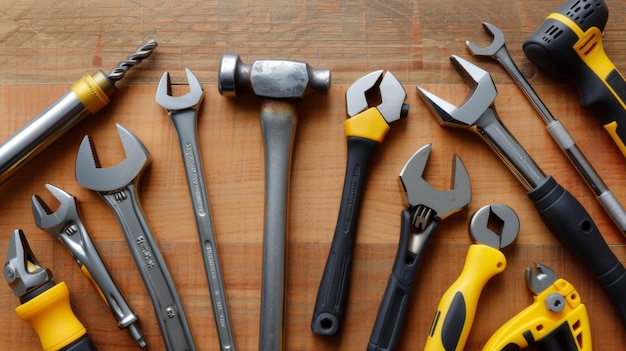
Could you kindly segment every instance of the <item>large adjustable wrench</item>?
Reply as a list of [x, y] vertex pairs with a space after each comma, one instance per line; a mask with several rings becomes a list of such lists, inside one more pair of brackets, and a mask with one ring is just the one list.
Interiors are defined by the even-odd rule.
[[453, 157], [452, 184], [452, 189], [445, 191], [438, 190], [431, 186], [423, 177], [432, 146], [428, 143], [411, 156], [400, 173], [399, 178], [405, 197], [407, 205], [401, 214], [401, 225], [399, 243], [394, 265], [385, 290], [367, 348], [368, 351], [390, 351], [394, 349], [405, 321], [413, 285], [425, 249], [430, 239], [436, 230], [440, 221], [465, 208], [469, 205], [471, 198], [471, 190], [469, 177], [466, 169], [458, 154]]
[[179, 295], [143, 213], [138, 198], [138, 185], [140, 176], [149, 163], [149, 153], [139, 139], [118, 123], [117, 127], [126, 156], [125, 160], [113, 167], [101, 168], [90, 138], [85, 136], [79, 148], [76, 161], [76, 178], [78, 183], [84, 187], [97, 192], [112, 209], [119, 222], [153, 304], [167, 350], [195, 350], [196, 348]]
[[418, 92], [429, 108], [437, 121], [443, 126], [464, 128], [475, 132], [487, 142], [527, 189], [527, 194], [534, 204], [546, 226], [562, 245], [574, 255], [592, 274], [605, 290], [622, 322], [626, 328], [626, 270], [606, 242], [590, 216], [580, 202], [560, 185], [551, 176], [547, 176], [503, 124], [497, 114], [493, 103], [497, 95], [496, 87], [489, 73], [457, 56], [451, 56], [451, 62], [473, 88], [471, 94], [459, 108], [418, 86]]
[[169, 115], [176, 130], [180, 145], [197, 226], [211, 298], [216, 326], [220, 343], [221, 350], [235, 350], [235, 344], [226, 301], [226, 297], [218, 251], [212, 220], [198, 143], [197, 126], [198, 109], [204, 97], [204, 91], [199, 79], [187, 68], [186, 73], [190, 90], [186, 95], [174, 98], [171, 94], [171, 85], [169, 73], [165, 72], [160, 80], [155, 97], [157, 103], [161, 105]]

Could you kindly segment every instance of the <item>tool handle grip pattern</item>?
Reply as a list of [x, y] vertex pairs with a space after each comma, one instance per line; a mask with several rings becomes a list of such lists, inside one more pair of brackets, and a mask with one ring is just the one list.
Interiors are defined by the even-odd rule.
[[370, 161], [379, 143], [375, 141], [359, 137], [348, 137], [348, 154], [346, 171], [342, 196], [337, 223], [330, 250], [318, 292], [313, 315], [311, 327], [312, 331], [319, 335], [335, 335], [339, 329], [343, 317], [348, 294], [349, 280], [357, 226], [365, 180]]
[[595, 224], [580, 202], [555, 181], [552, 177], [548, 177], [545, 182], [527, 194], [535, 205], [542, 219], [552, 233], [557, 239], [595, 278], [607, 294], [624, 327], [626, 328], [626, 300], [622, 297], [626, 296], [626, 270], [606, 242]]

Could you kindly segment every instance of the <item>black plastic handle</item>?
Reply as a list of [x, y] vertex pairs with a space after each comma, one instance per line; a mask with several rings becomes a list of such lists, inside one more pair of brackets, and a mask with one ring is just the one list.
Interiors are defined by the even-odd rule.
[[81, 337], [69, 345], [59, 350], [60, 351], [97, 351], [97, 349], [91, 338], [86, 334]]
[[624, 327], [626, 328], [626, 271], [606, 242], [591, 218], [580, 202], [556, 182], [551, 176], [545, 182], [527, 194], [533, 201], [542, 219], [552, 233], [565, 248], [570, 251], [581, 264], [587, 268], [604, 289], [612, 303]]
[[338, 219], [329, 254], [318, 292], [312, 320], [311, 328], [314, 333], [321, 335], [333, 335], [337, 332], [342, 321], [347, 298], [351, 266], [357, 225], [365, 180], [370, 161], [379, 143], [373, 140], [357, 137], [347, 137], [348, 150], [347, 165], [341, 202]]
[[367, 348], [368, 351], [387, 351], [394, 350], [405, 320], [410, 300], [410, 296], [424, 248], [439, 224], [433, 220], [423, 233], [423, 242], [418, 253], [413, 253], [407, 250], [411, 234], [411, 213], [407, 210], [403, 210], [401, 214], [401, 231], [399, 244], [393, 268], [382, 299]]

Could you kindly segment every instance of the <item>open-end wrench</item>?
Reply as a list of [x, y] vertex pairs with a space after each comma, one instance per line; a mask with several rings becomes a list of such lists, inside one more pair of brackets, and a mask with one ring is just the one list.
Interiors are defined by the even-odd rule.
[[546, 123], [548, 131], [593, 192], [604, 209], [624, 235], [626, 236], [626, 212], [620, 202], [610, 190], [578, 147], [571, 136], [560, 121], [554, 117], [518, 68], [506, 48], [504, 35], [502, 31], [494, 25], [486, 22], [482, 24], [485, 30], [493, 35], [493, 40], [488, 46], [481, 48], [469, 41], [465, 42], [469, 50], [474, 56], [482, 56], [491, 57], [501, 64], [510, 75]]
[[145, 347], [146, 343], [142, 333], [137, 324], [138, 319], [126, 301], [110, 275], [95, 246], [78, 212], [76, 198], [62, 189], [47, 183], [46, 187], [55, 198], [59, 201], [60, 205], [54, 213], [49, 206], [37, 195], [32, 196], [32, 209], [35, 223], [38, 227], [59, 240], [66, 247], [109, 308], [117, 320], [119, 329], [127, 329], [133, 338], [138, 342], [141, 347]]
[[471, 199], [471, 189], [468, 173], [458, 154], [453, 157], [452, 190], [442, 191], [434, 188], [422, 177], [431, 151], [431, 144], [427, 144], [417, 151], [406, 163], [399, 176], [400, 182], [404, 192], [408, 207], [401, 212], [401, 230], [398, 248], [393, 268], [382, 299], [368, 345], [367, 350], [371, 351], [394, 350], [405, 320], [410, 300], [410, 295], [424, 250], [427, 244], [438, 226], [439, 222], [467, 207]]
[[472, 217], [469, 224], [469, 231], [474, 244], [470, 245], [462, 271], [456, 281], [449, 287], [440, 300], [426, 343], [424, 350], [463, 350], [472, 327], [480, 296], [483, 289], [489, 280], [496, 275], [504, 271], [507, 265], [506, 258], [500, 250], [509, 245], [517, 238], [520, 226], [519, 219], [514, 210], [504, 204], [493, 204], [482, 207]]
[[571, 252], [581, 265], [587, 268], [606, 292], [623, 324], [626, 328], [626, 283], [626, 270], [606, 242], [590, 216], [580, 202], [560, 185], [552, 177], [545, 174], [502, 123], [496, 113], [493, 103], [497, 95], [496, 87], [489, 73], [457, 56], [452, 56], [451, 60], [454, 66], [473, 88], [470, 95], [461, 107], [457, 107], [418, 86], [418, 92], [429, 108], [437, 121], [443, 126], [464, 128], [475, 132], [485, 140], [517, 177], [527, 190], [527, 194], [534, 204], [546, 226], [565, 248]]
[[[378, 145], [382, 142], [390, 128], [389, 124], [407, 116], [409, 106], [404, 103], [406, 93], [400, 82], [388, 71], [379, 70], [370, 73], [358, 79], [346, 90], [346, 104], [349, 118], [343, 123], [348, 145], [348, 152], [345, 176], [338, 219], [324, 272], [319, 287], [311, 324], [312, 331], [320, 335], [334, 335], [338, 331], [343, 318], [349, 287], [351, 265], [362, 196], [370, 162]], [[378, 100], [368, 101], [369, 96], [376, 96]]]
[[139, 139], [128, 130], [118, 124], [117, 128], [127, 158], [115, 166], [107, 168], [102, 168], [89, 136], [85, 136], [78, 150], [76, 161], [76, 178], [78, 183], [84, 187], [97, 192], [111, 208], [118, 220], [151, 299], [167, 350], [195, 350], [196, 348], [179, 295], [141, 208], [138, 193], [138, 185], [140, 176], [149, 163], [149, 153]]
[[186, 68], [186, 73], [190, 90], [186, 95], [179, 97], [172, 97], [170, 77], [168, 72], [164, 73], [159, 83], [156, 93], [155, 101], [164, 108], [170, 117], [177, 133], [180, 145], [197, 226], [205, 267], [221, 350], [236, 350], [227, 305], [226, 297], [218, 251], [218, 247], [214, 231], [198, 143], [197, 122], [199, 107], [204, 97], [204, 90], [199, 80], [190, 70]]

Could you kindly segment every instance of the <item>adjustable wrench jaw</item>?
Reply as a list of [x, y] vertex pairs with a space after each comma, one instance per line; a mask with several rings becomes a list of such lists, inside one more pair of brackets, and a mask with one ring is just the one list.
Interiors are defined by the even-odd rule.
[[192, 110], [197, 111], [204, 97], [205, 93], [202, 85], [199, 80], [189, 69], [185, 68], [187, 78], [190, 91], [185, 95], [178, 97], [172, 97], [170, 74], [166, 71], [162, 76], [158, 85], [155, 98], [156, 102], [164, 108], [170, 115], [174, 112], [185, 110]]
[[78, 183], [87, 188], [98, 192], [107, 193], [113, 192], [124, 188], [131, 184], [135, 183], [143, 171], [149, 163], [149, 152], [137, 137], [121, 125], [117, 124], [118, 132], [127, 158], [115, 166], [107, 168], [102, 168], [91, 140], [89, 136], [85, 136], [80, 146], [77, 154], [75, 175]]
[[55, 186], [47, 183], [45, 186], [54, 197], [59, 201], [60, 205], [55, 212], [37, 195], [32, 195], [32, 208], [34, 219], [37, 227], [45, 231], [49, 234], [58, 239], [61, 235], [65, 233], [68, 226], [79, 221], [79, 217], [75, 197]]
[[353, 83], [346, 91], [346, 99], [347, 113], [351, 118], [361, 113], [370, 108], [376, 108], [388, 124], [406, 117], [408, 113], [408, 105], [404, 103], [407, 95], [402, 85], [399, 81], [390, 71], [379, 70], [370, 73], [362, 77]]

